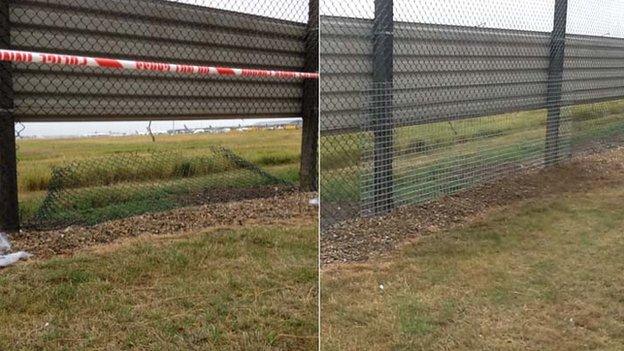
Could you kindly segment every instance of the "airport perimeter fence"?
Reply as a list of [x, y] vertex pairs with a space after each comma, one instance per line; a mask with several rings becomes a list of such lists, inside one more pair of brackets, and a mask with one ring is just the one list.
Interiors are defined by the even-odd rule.
[[624, 6], [621, 2], [589, 0], [473, 1], [429, 1], [393, 0], [339, 1], [321, 0], [321, 169], [322, 225], [327, 227], [348, 219], [386, 214], [399, 206], [423, 203], [494, 179], [561, 162], [580, 152], [619, 144], [624, 134]]
[[[18, 199], [29, 200], [32, 196], [19, 190], [15, 138], [16, 124], [29, 122], [126, 121], [239, 119], [298, 117], [304, 119], [301, 151], [301, 186], [307, 190], [315, 190], [318, 123], [317, 115], [318, 95], [318, 0], [252, 1], [205, 0], [7, 0], [0, 6], [0, 230], [15, 230], [19, 228]], [[258, 196], [265, 195], [265, 185], [293, 185], [258, 169], [230, 151], [213, 149], [191, 160], [173, 150], [167, 155], [158, 152], [132, 153], [55, 164], [48, 194], [35, 194], [42, 208], [25, 210], [42, 218], [66, 218], [66, 208], [90, 207], [88, 218], [74, 218], [68, 222], [90, 223], [102, 205], [130, 209], [127, 214], [140, 212], [137, 199], [127, 194], [149, 194], [153, 202], [145, 211], [166, 207], [172, 192], [178, 195], [184, 182], [194, 195], [200, 186], [205, 194], [213, 189], [218, 195], [204, 198], [224, 198], [229, 193], [238, 199], [241, 188], [245, 188], [245, 197], [251, 196], [252, 184], [258, 184]], [[155, 176], [156, 169], [162, 169], [161, 180], [172, 181], [179, 175], [175, 191], [162, 191], [162, 184], [147, 189], [144, 181]], [[75, 192], [86, 187], [102, 188], [87, 195], [76, 196]], [[71, 198], [60, 199], [71, 188]], [[205, 182], [205, 176], [222, 180]], [[119, 209], [114, 216], [121, 217], [126, 213]], [[81, 198], [80, 204], [71, 204], [75, 197]], [[189, 183], [191, 177], [203, 178]]]

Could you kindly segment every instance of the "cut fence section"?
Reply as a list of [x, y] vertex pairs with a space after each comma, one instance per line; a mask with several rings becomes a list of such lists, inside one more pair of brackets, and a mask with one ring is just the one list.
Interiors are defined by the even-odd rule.
[[228, 149], [214, 146], [205, 155], [193, 157], [177, 152], [126, 153], [72, 162], [54, 168], [46, 196], [30, 218], [23, 218], [26, 228], [46, 229], [78, 225], [92, 225], [102, 222], [152, 212], [168, 210], [186, 205], [195, 205], [276, 196], [296, 189], [293, 183], [273, 175]]
[[[0, 57], [6, 61], [0, 62], [0, 133], [5, 136], [0, 145], [0, 230], [17, 231], [25, 219], [20, 220], [18, 210], [30, 215], [35, 209], [33, 205], [42, 196], [28, 191], [19, 194], [16, 168], [15, 123], [36, 122], [149, 121], [161, 121], [272, 118], [304, 118], [302, 156], [295, 159], [300, 162], [301, 189], [316, 190], [317, 148], [310, 137], [318, 135], [317, 110], [309, 107], [318, 105], [318, 0], [288, 0], [276, 3], [248, 1], [160, 0], [7, 0], [0, 7]], [[77, 205], [62, 211], [71, 217], [76, 213], [90, 214], [92, 220], [84, 222], [77, 218], [77, 223], [94, 222], [111, 214], [110, 218], [141, 212], [147, 206], [148, 212], [183, 204], [185, 199], [147, 204], [140, 191], [133, 193], [130, 204], [117, 186], [99, 185], [101, 198], [81, 193]], [[185, 190], [200, 186], [184, 179], [179, 185], [145, 191], [155, 197], [172, 192], [184, 198]], [[265, 194], [265, 177], [257, 182], [240, 184], [243, 189], [232, 189], [237, 196], [252, 196], [255, 183], [260, 195]], [[288, 178], [296, 182], [296, 176], [289, 169]], [[202, 183], [208, 192], [213, 183]], [[220, 132], [210, 127], [203, 132]], [[150, 184], [134, 184], [139, 188]], [[90, 165], [86, 159], [84, 169]], [[223, 191], [215, 190], [215, 196]]]

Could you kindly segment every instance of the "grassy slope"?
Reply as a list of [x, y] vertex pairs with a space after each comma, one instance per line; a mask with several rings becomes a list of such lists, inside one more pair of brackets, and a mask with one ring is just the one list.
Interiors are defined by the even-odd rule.
[[620, 186], [533, 200], [500, 210], [468, 227], [423, 238], [387, 258], [365, 264], [335, 267], [323, 273], [322, 301], [324, 350], [624, 350], [624, 274], [624, 211], [622, 207], [624, 184]]
[[317, 277], [316, 230], [312, 224], [288, 229], [271, 228], [223, 229], [181, 238], [145, 238], [93, 252], [86, 252], [72, 257], [18, 265], [0, 273], [0, 350], [34, 349], [148, 349], [155, 350], [208, 349], [246, 349], [255, 350], [278, 349], [308, 350], [316, 349], [317, 317], [316, 287]]

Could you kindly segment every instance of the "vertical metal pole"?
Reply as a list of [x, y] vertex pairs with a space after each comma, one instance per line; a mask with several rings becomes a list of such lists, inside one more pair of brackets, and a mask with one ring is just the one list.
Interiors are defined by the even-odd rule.
[[[303, 91], [302, 112], [303, 121], [302, 142], [300, 173], [300, 185], [302, 190], [307, 191], [314, 191], [318, 190], [318, 149], [319, 127], [319, 80], [311, 80], [309, 79], [304, 81]], [[312, 72], [318, 72], [319, 68], [319, 0], [309, 0], [309, 17], [307, 29], [306, 46], [305, 71]]]
[[546, 139], [545, 156], [545, 166], [556, 164], [559, 160], [559, 142], [560, 136], [559, 136], [562, 101], [562, 86], [565, 52], [565, 43], [568, 0], [556, 0], [553, 31], [551, 36], [550, 51], [550, 61], [548, 73], [547, 100], [547, 110], [548, 108]]
[[[0, 63], [0, 231], [7, 231], [11, 232], [19, 230], [19, 213], [17, 183], [17, 171], [15, 133], [15, 121], [11, 111], [13, 107], [13, 95], [11, 63]], [[0, 48], [10, 48], [10, 32], [9, 9], [8, 1], [2, 1], [0, 4]]]
[[393, 117], [393, 66], [394, 56], [393, 52], [394, 40], [394, 27], [393, 0], [375, 0], [374, 38], [373, 61], [373, 76], [374, 88], [372, 125], [374, 137], [374, 209], [377, 214], [383, 214], [392, 210], [394, 206], [393, 197], [393, 171], [394, 143], [393, 130], [394, 126]]

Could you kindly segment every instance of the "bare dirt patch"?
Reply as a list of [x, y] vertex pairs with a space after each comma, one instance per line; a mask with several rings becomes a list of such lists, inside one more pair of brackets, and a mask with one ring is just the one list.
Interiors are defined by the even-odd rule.
[[582, 191], [611, 184], [620, 184], [624, 182], [624, 148], [620, 147], [596, 154], [580, 156], [563, 165], [552, 168], [520, 172], [517, 175], [479, 186], [451, 196], [444, 197], [436, 201], [420, 205], [401, 207], [388, 216], [363, 218], [342, 222], [324, 230], [321, 235], [321, 260], [324, 265], [345, 262], [360, 262], [396, 249], [401, 243], [419, 236], [471, 223], [474, 218], [480, 217], [497, 208], [535, 197]]
[[119, 239], [137, 237], [143, 235], [171, 235], [182, 234], [208, 228], [232, 226], [275, 225], [286, 225], [299, 224], [303, 222], [314, 223], [317, 217], [317, 208], [307, 204], [314, 194], [294, 192], [266, 198], [225, 203], [220, 203], [180, 209], [159, 213], [147, 214], [135, 217], [112, 221], [89, 227], [73, 226], [61, 230], [39, 231], [24, 231], [11, 235], [10, 239], [16, 250], [24, 250], [34, 254], [36, 258], [46, 258], [57, 255], [70, 254], [82, 248], [115, 242]]

